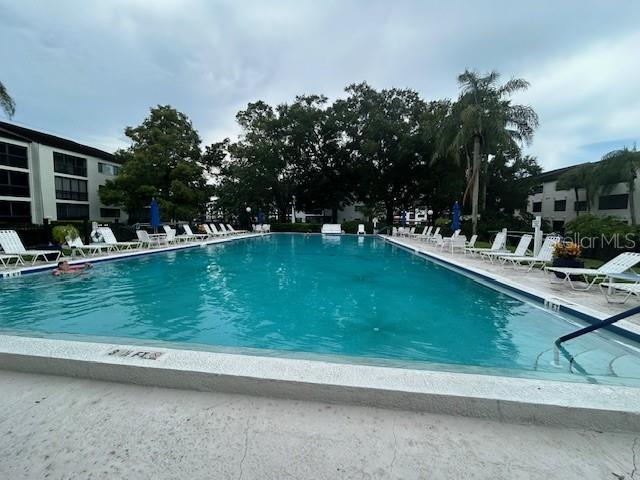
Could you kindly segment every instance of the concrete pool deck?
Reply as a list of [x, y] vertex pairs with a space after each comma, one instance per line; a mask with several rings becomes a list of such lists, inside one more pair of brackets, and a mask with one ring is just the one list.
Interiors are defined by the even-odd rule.
[[16, 480], [41, 478], [58, 479], [149, 478], [158, 479], [307, 479], [448, 479], [452, 478], [503, 479], [559, 478], [568, 479], [637, 479], [640, 456], [640, 436], [636, 434], [523, 425], [461, 417], [365, 407], [169, 389], [0, 371], [0, 478]]

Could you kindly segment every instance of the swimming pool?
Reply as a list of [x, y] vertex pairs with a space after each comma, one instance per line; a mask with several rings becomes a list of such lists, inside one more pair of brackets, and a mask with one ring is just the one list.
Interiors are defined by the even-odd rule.
[[558, 367], [553, 361], [553, 340], [581, 325], [577, 319], [547, 311], [539, 305], [489, 287], [378, 238], [370, 237], [279, 234], [98, 264], [90, 273], [57, 278], [45, 273], [0, 280], [0, 333], [111, 341], [160, 342], [167, 346], [189, 349], [209, 349], [253, 354], [319, 358], [341, 362], [354, 362], [514, 376], [631, 385], [640, 384], [640, 359], [636, 344], [606, 331], [588, 335], [566, 344], [577, 361], [570, 366], [564, 358]]

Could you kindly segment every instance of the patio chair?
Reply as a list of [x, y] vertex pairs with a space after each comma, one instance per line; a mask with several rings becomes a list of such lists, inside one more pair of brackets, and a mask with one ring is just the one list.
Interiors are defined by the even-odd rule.
[[193, 239], [191, 236], [184, 234], [178, 235], [176, 230], [167, 225], [163, 225], [163, 228], [168, 237], [171, 232], [173, 232], [173, 243], [186, 242], [187, 242]]
[[466, 242], [464, 255], [465, 253], [465, 256], [467, 252], [466, 250], [467, 248], [471, 249], [475, 247], [475, 244], [479, 235], [475, 234], [470, 238], [470, 240]]
[[203, 234], [194, 234], [188, 224], [183, 224], [183, 229], [186, 235], [187, 235], [195, 240], [206, 240], [208, 236], [209, 235]]
[[23, 261], [19, 255], [0, 254], [0, 265], [4, 268], [10, 268], [11, 266], [11, 260], [15, 260], [15, 262], [13, 266], [17, 267], [20, 264], [24, 265]]
[[88, 245], [85, 245], [82, 240], [79, 236], [74, 239], [72, 239], [68, 236], [65, 237], [67, 244], [71, 250], [73, 256], [77, 251], [85, 258], [87, 254], [92, 255], [101, 254], [106, 251], [107, 254], [111, 252], [114, 248], [112, 245], [104, 243], [92, 243]]
[[227, 236], [228, 234], [218, 229], [214, 223], [210, 223], [212, 224], [209, 224], [212, 236], [216, 237], [220, 237]]
[[415, 233], [411, 236], [417, 240], [421, 240], [426, 238], [430, 235], [433, 228], [434, 227], [430, 226], [428, 228], [426, 225], [421, 233]]
[[100, 238], [107, 244], [111, 245], [114, 250], [118, 251], [135, 249], [141, 247], [141, 242], [130, 241], [126, 242], [121, 242], [117, 240], [110, 227], [98, 227], [97, 232]]
[[55, 256], [55, 261], [57, 262], [61, 255], [61, 251], [57, 250], [27, 250], [23, 244], [15, 230], [0, 230], [0, 245], [5, 255], [12, 256], [19, 255], [20, 262], [24, 264], [24, 257], [28, 256], [32, 258], [31, 264], [34, 265], [39, 258], [42, 258], [45, 262], [48, 261], [47, 256]]
[[489, 251], [496, 252], [508, 253], [505, 247], [506, 243], [506, 233], [503, 231], [499, 231], [496, 235], [493, 242], [491, 247], [487, 248], [475, 247], [467, 247], [465, 251], [471, 254], [476, 254], [480, 255], [481, 253]]
[[226, 224], [228, 230], [233, 233], [237, 234], [241, 234], [248, 233], [248, 231], [246, 230], [235, 230], [231, 224]]
[[553, 251], [554, 245], [561, 240], [561, 236], [547, 236], [540, 249], [537, 256], [522, 256], [520, 257], [507, 255], [499, 256], [501, 263], [506, 264], [511, 263], [513, 267], [529, 265], [528, 271], [531, 271], [534, 267], [539, 265], [543, 269], [548, 262], [552, 261], [553, 255]]
[[144, 247], [148, 248], [159, 247], [163, 245], [168, 245], [168, 242], [166, 236], [153, 236], [152, 238], [146, 230], [136, 230], [136, 234], [140, 242]]
[[440, 238], [441, 240], [442, 236], [440, 234], [441, 227], [437, 227], [429, 237], [428, 235], [426, 239], [425, 237], [425, 241], [431, 243], [435, 243], [436, 238]]
[[486, 259], [493, 263], [496, 258], [501, 258], [500, 262], [504, 264], [505, 258], [513, 256], [514, 257], [521, 257], [525, 255], [533, 238], [531, 234], [524, 234], [520, 239], [516, 248], [514, 252], [510, 253], [491, 251], [480, 252], [480, 256], [483, 260]]
[[223, 223], [219, 223], [219, 227], [221, 232], [226, 235], [232, 235], [235, 233], [231, 231], [226, 229], [225, 225]]
[[263, 223], [262, 228], [263, 233], [270, 233], [270, 224], [264, 224]]
[[[599, 284], [599, 288], [604, 295], [608, 303], [624, 303], [633, 295], [640, 298], [640, 283], [626, 283], [611, 281], [606, 281]], [[616, 299], [616, 294], [621, 291], [625, 298], [620, 299]]]
[[358, 224], [357, 235], [365, 235], [366, 233], [364, 224]]
[[[551, 283], [558, 284], [562, 284], [568, 282], [572, 289], [585, 291], [590, 289], [594, 285], [596, 281], [606, 279], [609, 274], [618, 274], [623, 273], [640, 262], [640, 253], [634, 252], [624, 252], [614, 258], [596, 269], [582, 268], [556, 267], [545, 267], [545, 271], [552, 272], [550, 279]], [[577, 276], [582, 277], [587, 287], [577, 287], [574, 283], [572, 276]], [[553, 281], [558, 277], [554, 274], [558, 272], [561, 276], [559, 281]], [[590, 282], [588, 277], [593, 277]]]

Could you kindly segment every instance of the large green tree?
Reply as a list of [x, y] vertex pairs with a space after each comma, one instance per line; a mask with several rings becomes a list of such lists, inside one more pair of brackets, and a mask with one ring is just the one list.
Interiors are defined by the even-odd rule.
[[9, 118], [12, 118], [15, 113], [15, 102], [8, 92], [5, 86], [0, 81], [0, 106], [4, 111]]
[[471, 196], [472, 212], [472, 231], [477, 231], [481, 177], [487, 170], [486, 163], [489, 154], [497, 155], [503, 152], [510, 152], [511, 158], [516, 157], [521, 145], [530, 143], [539, 120], [531, 106], [512, 104], [510, 96], [530, 86], [524, 79], [512, 79], [501, 85], [499, 83], [499, 74], [494, 71], [484, 75], [474, 71], [466, 70], [458, 78], [461, 93], [453, 107], [448, 124], [442, 131], [439, 148], [435, 159], [446, 157], [453, 158], [458, 162], [467, 161], [467, 187], [464, 198]]
[[343, 145], [354, 173], [353, 189], [358, 199], [369, 205], [380, 203], [384, 204], [387, 223], [392, 223], [395, 209], [412, 207], [416, 202], [424, 202], [424, 192], [422, 180], [429, 176], [429, 162], [436, 144], [436, 125], [446, 112], [447, 106], [437, 102], [425, 103], [414, 90], [406, 89], [386, 89], [378, 91], [364, 82], [347, 87], [347, 99], [336, 101], [334, 108], [338, 114], [340, 129], [344, 132]]
[[629, 196], [628, 200], [631, 220], [632, 225], [636, 225], [635, 198], [635, 184], [638, 170], [640, 167], [640, 151], [625, 149], [613, 151], [605, 155], [601, 161], [595, 167], [594, 176], [598, 184], [598, 188], [604, 193], [609, 193], [617, 183], [623, 183], [627, 185]]
[[205, 159], [201, 159], [200, 138], [187, 116], [167, 105], [152, 108], [148, 117], [137, 127], [127, 127], [124, 134], [131, 140], [131, 144], [127, 149], [119, 150], [115, 155], [122, 164], [119, 174], [114, 180], [108, 181], [100, 191], [101, 202], [111, 205], [122, 205], [130, 215], [132, 221], [144, 221], [148, 220], [144, 207], [148, 206], [153, 198], [157, 199], [161, 212], [162, 218], [169, 220], [191, 220], [203, 213], [211, 194], [211, 188], [207, 183], [207, 173], [210, 166]]
[[[586, 209], [588, 213], [591, 208], [591, 204], [598, 189], [596, 172], [593, 164], [587, 163], [572, 168], [561, 175], [558, 179], [556, 185], [556, 190], [573, 190], [575, 196], [576, 206], [579, 201], [579, 193], [580, 189], [585, 189], [585, 195]], [[579, 209], [576, 208], [576, 215], [579, 216]]]

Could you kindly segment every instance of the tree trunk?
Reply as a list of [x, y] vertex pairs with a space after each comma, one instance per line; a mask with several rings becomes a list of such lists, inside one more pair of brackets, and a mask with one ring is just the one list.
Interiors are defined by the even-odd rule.
[[474, 139], [473, 162], [473, 168], [472, 172], [473, 178], [472, 203], [472, 234], [477, 234], [478, 213], [479, 193], [479, 186], [481, 162], [480, 153], [480, 137], [476, 135]]
[[392, 226], [393, 224], [394, 210], [394, 205], [390, 203], [385, 202], [386, 216], [386, 222], [388, 226]]
[[635, 184], [635, 178], [633, 178], [629, 184], [629, 206], [631, 221], [631, 225], [636, 225], [634, 197], [634, 193], [635, 187], [634, 182]]
[[336, 207], [332, 208], [332, 223], [337, 223], [338, 209], [339, 208]]
[[487, 178], [488, 166], [488, 158], [487, 156], [487, 160], [484, 165], [482, 179], [482, 197], [481, 195], [482, 202], [481, 211], [485, 211], [486, 209], [487, 197], [487, 182], [488, 176]]
[[574, 188], [574, 191], [576, 202], [575, 208], [576, 216], [579, 216], [579, 192], [578, 188]]

